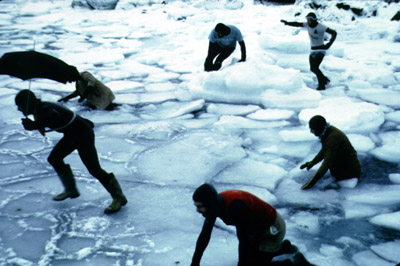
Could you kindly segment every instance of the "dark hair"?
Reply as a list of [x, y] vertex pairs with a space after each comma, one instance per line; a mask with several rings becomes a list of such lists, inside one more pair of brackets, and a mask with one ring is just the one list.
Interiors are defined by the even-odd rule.
[[226, 34], [227, 36], [230, 32], [230, 28], [222, 23], [218, 23], [215, 28], [215, 31], [220, 33], [225, 36]]
[[321, 135], [327, 123], [325, 118], [323, 116], [319, 115], [314, 115], [309, 121], [309, 127], [314, 131], [317, 136]]
[[192, 197], [194, 202], [200, 202], [205, 206], [207, 214], [208, 215], [216, 216], [216, 214], [218, 203], [218, 193], [215, 188], [211, 184], [205, 183], [196, 189]]
[[313, 12], [311, 12], [307, 14], [306, 17], [308, 19], [317, 20], [317, 17], [315, 13]]
[[25, 113], [28, 113], [30, 109], [34, 106], [36, 101], [38, 100], [35, 95], [34, 93], [29, 90], [26, 89], [21, 91], [16, 95], [15, 100], [15, 104], [23, 110], [24, 110]]

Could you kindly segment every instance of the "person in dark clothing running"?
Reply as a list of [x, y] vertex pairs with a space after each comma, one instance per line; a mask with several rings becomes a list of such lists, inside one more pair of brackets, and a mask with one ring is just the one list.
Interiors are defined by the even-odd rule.
[[[48, 162], [52, 165], [59, 177], [65, 189], [62, 193], [54, 196], [53, 200], [60, 201], [70, 198], [75, 198], [81, 196], [78, 192], [73, 174], [69, 165], [64, 163], [63, 159], [76, 149], [82, 161], [92, 176], [97, 178], [100, 182], [111, 195], [113, 199], [112, 203], [103, 211], [106, 213], [113, 213], [119, 211], [121, 207], [127, 204], [127, 200], [118, 182], [113, 173], [108, 173], [101, 168], [95, 146], [95, 138], [93, 130], [94, 125], [91, 121], [80, 116], [60, 104], [42, 101], [36, 98], [35, 94], [29, 90], [22, 90], [15, 96], [15, 102], [19, 109], [26, 117], [22, 119], [22, 124], [26, 130], [38, 130], [43, 136], [45, 132], [56, 131], [65, 134], [55, 146], [48, 157]], [[28, 115], [33, 115], [34, 120], [27, 118]], [[50, 130], [45, 131], [48, 127]]]
[[209, 36], [209, 43], [208, 54], [204, 64], [205, 71], [215, 71], [220, 69], [222, 65], [222, 62], [232, 54], [236, 47], [236, 42], [239, 42], [241, 49], [241, 58], [239, 62], [244, 62], [246, 59], [246, 49], [244, 41], [241, 33], [239, 29], [232, 25], [225, 25], [219, 22], [211, 32]]
[[275, 208], [252, 194], [241, 190], [230, 190], [222, 192], [218, 194], [214, 187], [209, 184], [204, 184], [197, 188], [193, 195], [193, 200], [197, 210], [200, 213], [205, 217], [203, 227], [197, 241], [195, 250], [192, 260], [191, 266], [199, 266], [201, 258], [209, 242], [214, 225], [217, 217], [221, 218], [225, 224], [236, 226], [237, 235], [239, 242], [239, 257], [238, 266], [293, 265], [310, 265], [301, 253], [297, 253], [294, 257], [294, 263], [289, 259], [282, 261], [277, 261], [271, 262], [275, 256], [297, 252], [297, 248], [291, 244], [289, 240], [283, 240], [286, 232], [286, 225], [281, 215], [277, 212]]
[[[320, 64], [321, 64], [326, 52], [331, 46], [335, 40], [337, 35], [336, 31], [318, 22], [315, 13], [311, 12], [306, 16], [307, 22], [302, 23], [298, 22], [289, 22], [285, 20], [281, 20], [285, 25], [297, 27], [303, 27], [307, 28], [311, 44], [311, 50], [309, 58], [310, 69], [317, 77], [318, 82], [318, 86], [317, 90], [325, 90], [325, 85], [329, 83], [330, 81], [322, 72], [319, 68]], [[331, 35], [330, 41], [325, 44], [324, 40], [325, 31]]]
[[316, 164], [323, 160], [323, 162], [316, 173], [314, 175], [306, 184], [302, 186], [302, 189], [308, 189], [314, 186], [317, 181], [322, 178], [329, 168], [332, 175], [341, 186], [347, 187], [346, 183], [353, 183], [350, 181], [354, 180], [356, 185], [361, 173], [361, 166], [357, 157], [357, 153], [344, 133], [335, 127], [330, 125], [322, 115], [316, 115], [310, 119], [309, 124], [310, 131], [321, 140], [322, 147], [318, 154], [309, 162], [307, 162], [300, 166], [300, 170], [305, 168], [309, 170]]

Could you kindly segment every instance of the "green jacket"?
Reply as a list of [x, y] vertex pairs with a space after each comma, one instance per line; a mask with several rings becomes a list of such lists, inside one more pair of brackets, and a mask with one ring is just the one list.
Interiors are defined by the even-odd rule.
[[359, 178], [361, 174], [361, 166], [357, 157], [357, 153], [353, 147], [345, 134], [334, 126], [329, 126], [324, 134], [320, 137], [322, 145], [322, 148], [310, 163], [311, 167], [323, 160], [323, 163], [315, 174], [303, 187], [309, 188], [313, 186], [318, 180], [324, 176], [328, 169], [330, 170], [332, 176], [338, 181], [353, 178]]

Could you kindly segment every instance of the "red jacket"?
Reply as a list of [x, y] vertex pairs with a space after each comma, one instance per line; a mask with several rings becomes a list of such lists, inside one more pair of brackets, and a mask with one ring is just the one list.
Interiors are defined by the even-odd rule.
[[232, 202], [236, 199], [240, 200], [247, 206], [248, 210], [245, 215], [245, 217], [240, 217], [240, 219], [243, 223], [242, 225], [246, 227], [249, 233], [258, 234], [265, 232], [269, 227], [275, 223], [277, 215], [277, 212], [275, 208], [252, 194], [244, 191], [238, 190], [230, 190], [219, 193], [224, 197], [225, 207], [226, 211], [224, 215], [221, 219], [228, 225], [238, 225], [236, 221], [231, 217], [244, 214], [231, 213], [230, 208]]

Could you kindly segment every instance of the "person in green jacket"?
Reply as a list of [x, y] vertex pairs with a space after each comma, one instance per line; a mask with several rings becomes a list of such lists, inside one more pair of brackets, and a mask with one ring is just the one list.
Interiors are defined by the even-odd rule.
[[320, 115], [316, 115], [310, 119], [309, 124], [310, 131], [321, 140], [322, 147], [318, 154], [311, 161], [307, 162], [300, 166], [300, 169], [305, 169], [310, 170], [313, 166], [322, 161], [323, 161], [319, 169], [314, 175], [306, 184], [302, 186], [302, 190], [312, 188], [318, 180], [320, 180], [329, 169], [331, 174], [335, 179], [337, 181], [341, 181], [356, 178], [356, 182], [360, 178], [361, 172], [361, 166], [357, 157], [357, 153], [344, 133], [335, 127], [330, 125], [326, 121], [324, 117]]

